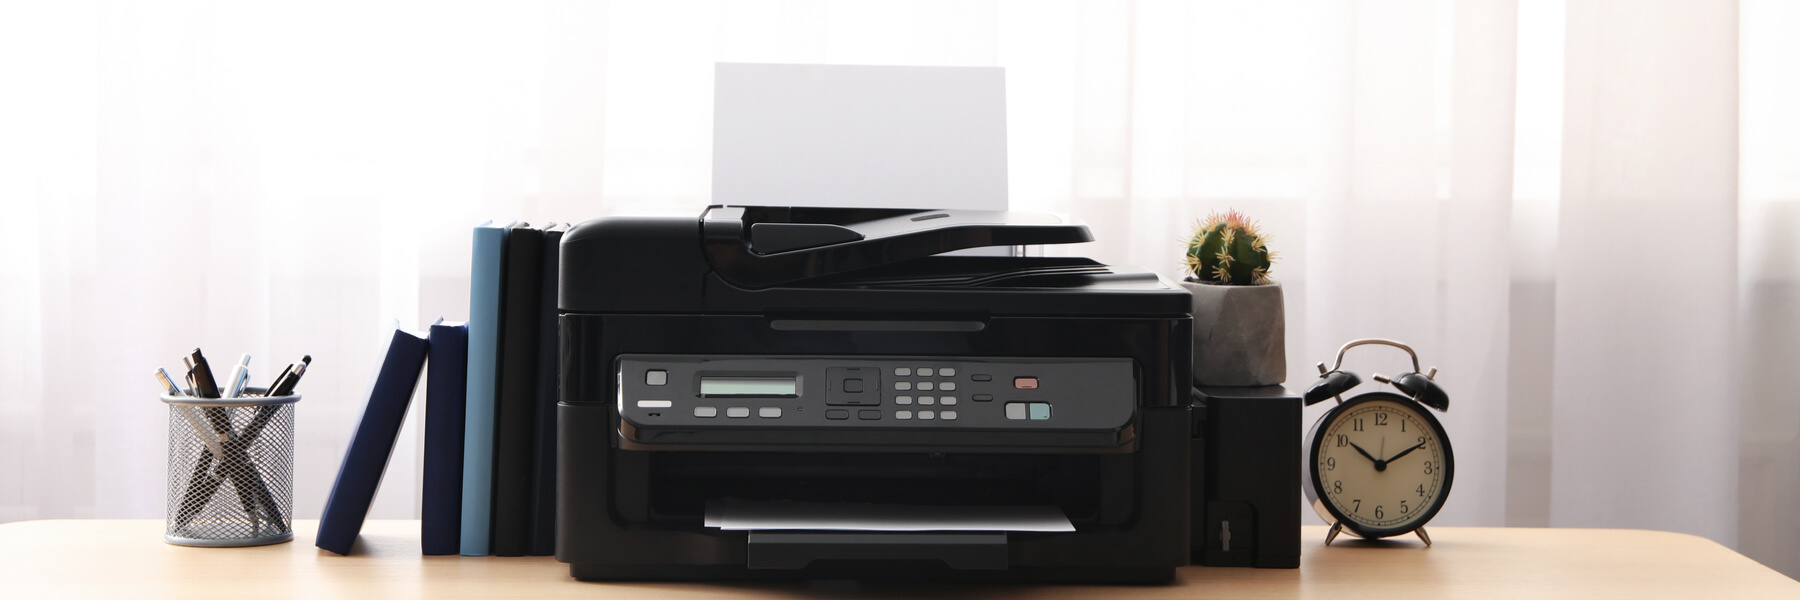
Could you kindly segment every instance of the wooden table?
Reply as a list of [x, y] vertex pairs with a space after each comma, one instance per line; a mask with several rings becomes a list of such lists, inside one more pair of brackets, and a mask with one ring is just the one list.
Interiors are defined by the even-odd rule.
[[1799, 583], [1709, 540], [1689, 535], [1637, 530], [1431, 527], [1435, 546], [1427, 550], [1412, 537], [1389, 542], [1341, 541], [1324, 547], [1322, 526], [1305, 528], [1302, 568], [1282, 570], [1192, 567], [1181, 569], [1178, 585], [1118, 586], [869, 583], [849, 581], [770, 583], [594, 583], [571, 580], [567, 566], [547, 557], [507, 558], [418, 555], [418, 521], [373, 521], [367, 524], [352, 557], [337, 556], [313, 547], [316, 520], [298, 522], [294, 542], [254, 548], [212, 549], [178, 547], [162, 543], [162, 520], [62, 520], [0, 524], [0, 598], [253, 599], [530, 597], [637, 598], [921, 597], [1076, 598], [1434, 598], [1800, 598]]

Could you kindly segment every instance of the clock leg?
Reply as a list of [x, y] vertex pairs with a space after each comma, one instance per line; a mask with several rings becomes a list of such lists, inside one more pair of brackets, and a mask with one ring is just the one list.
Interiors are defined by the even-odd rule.
[[1432, 541], [1422, 526], [1414, 531], [1424, 542], [1428, 548], [1432, 545]]
[[1341, 522], [1334, 522], [1329, 531], [1325, 541], [1325, 545], [1329, 546], [1332, 542], [1339, 534], [1342, 528]]

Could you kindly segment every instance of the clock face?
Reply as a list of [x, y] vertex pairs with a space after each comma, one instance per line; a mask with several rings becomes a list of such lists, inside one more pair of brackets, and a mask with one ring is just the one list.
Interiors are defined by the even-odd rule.
[[1447, 497], [1453, 473], [1453, 457], [1442, 426], [1423, 406], [1404, 396], [1383, 392], [1363, 394], [1331, 410], [1315, 427], [1309, 469], [1316, 497], [1315, 507], [1325, 509], [1352, 533], [1365, 537], [1384, 537], [1412, 531], [1435, 515]]

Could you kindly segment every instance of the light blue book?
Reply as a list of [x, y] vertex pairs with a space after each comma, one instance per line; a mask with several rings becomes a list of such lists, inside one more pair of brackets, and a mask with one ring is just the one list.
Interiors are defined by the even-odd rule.
[[502, 313], [503, 281], [506, 245], [512, 223], [501, 225], [488, 221], [474, 228], [472, 258], [470, 316], [468, 324], [467, 378], [460, 553], [466, 556], [487, 556], [490, 552], [490, 534], [496, 410], [496, 386], [499, 351], [499, 320]]

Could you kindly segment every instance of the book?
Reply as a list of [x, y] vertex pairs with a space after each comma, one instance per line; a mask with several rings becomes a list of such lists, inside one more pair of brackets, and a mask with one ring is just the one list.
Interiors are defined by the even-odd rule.
[[441, 318], [430, 327], [426, 399], [424, 472], [421, 505], [421, 548], [424, 555], [450, 555], [459, 553], [466, 407], [468, 338], [466, 324], [459, 322], [444, 322]]
[[558, 294], [560, 243], [564, 232], [562, 223], [545, 228], [540, 283], [539, 326], [535, 444], [532, 509], [529, 551], [530, 555], [547, 556], [555, 554], [555, 516], [556, 470], [558, 381], [560, 361]]
[[385, 357], [368, 394], [368, 399], [345, 454], [337, 477], [328, 496], [319, 525], [316, 543], [317, 547], [339, 554], [348, 554], [360, 532], [403, 423], [405, 415], [427, 357], [428, 341], [422, 336], [396, 328], [385, 352]]
[[494, 454], [494, 435], [499, 348], [499, 322], [504, 300], [502, 292], [507, 243], [512, 224], [495, 224], [489, 220], [474, 228], [471, 276], [470, 318], [467, 325], [469, 337], [466, 396], [462, 510], [460, 553], [467, 556], [484, 556], [490, 553]]
[[533, 458], [535, 445], [538, 336], [541, 292], [540, 275], [544, 232], [522, 223], [512, 229], [507, 245], [505, 284], [499, 331], [500, 350], [493, 486], [492, 554], [500, 556], [522, 556], [528, 553], [531, 524]]

